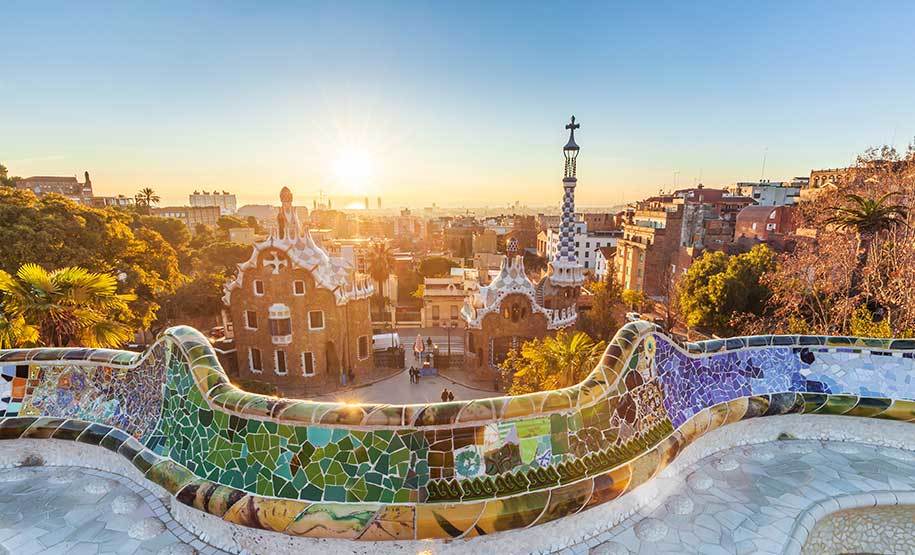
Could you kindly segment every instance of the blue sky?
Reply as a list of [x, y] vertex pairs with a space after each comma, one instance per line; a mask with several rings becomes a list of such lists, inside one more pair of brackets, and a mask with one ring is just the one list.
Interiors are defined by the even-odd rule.
[[906, 2], [736, 3], [460, 3], [398, 1], [354, 3], [18, 3], [4, 4], [0, 54], [0, 159], [15, 175], [91, 173], [99, 193], [129, 193], [149, 184], [169, 202], [186, 202], [186, 194], [197, 187], [237, 191], [242, 202], [273, 202], [281, 185], [289, 185], [303, 200], [322, 190], [329, 194], [384, 196], [386, 204], [497, 205], [519, 200], [529, 204], [558, 204], [564, 124], [573, 112], [581, 122], [578, 202], [593, 205], [631, 201], [666, 187], [702, 181], [711, 187], [760, 177], [765, 151], [767, 179], [809, 174], [810, 168], [842, 166], [868, 146], [894, 142], [902, 148], [915, 134], [915, 10]]

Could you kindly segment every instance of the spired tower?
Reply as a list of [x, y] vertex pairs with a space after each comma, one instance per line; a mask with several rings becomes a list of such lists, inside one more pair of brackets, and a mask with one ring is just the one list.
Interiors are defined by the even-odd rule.
[[580, 149], [575, 140], [575, 130], [581, 128], [573, 115], [570, 122], [564, 127], [570, 131], [569, 139], [563, 149], [564, 162], [563, 195], [561, 206], [561, 219], [559, 233], [559, 241], [555, 255], [549, 263], [546, 276], [537, 286], [542, 297], [544, 306], [551, 309], [570, 308], [574, 311], [577, 298], [584, 279], [583, 268], [578, 260], [574, 242], [576, 231], [574, 194], [577, 183], [577, 159]]

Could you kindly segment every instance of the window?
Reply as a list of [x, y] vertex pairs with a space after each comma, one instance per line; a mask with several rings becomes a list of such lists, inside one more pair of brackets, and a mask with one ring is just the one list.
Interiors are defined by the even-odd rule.
[[432, 318], [437, 321], [440, 317], [440, 307], [436, 305], [435, 304], [432, 308]]
[[293, 291], [295, 296], [301, 296], [305, 295], [305, 281], [297, 280], [293, 282]]
[[315, 365], [314, 354], [311, 352], [301, 352], [301, 367], [303, 376], [315, 376]]
[[285, 305], [277, 303], [270, 306], [268, 314], [268, 322], [272, 343], [276, 345], [289, 344], [292, 340], [290, 309]]
[[772, 231], [776, 229], [776, 224], [774, 223], [767, 223], [766, 226], [766, 230], [768, 231]]
[[286, 375], [287, 373], [286, 355], [285, 351], [280, 350], [276, 350], [274, 353], [274, 370], [277, 375]]
[[452, 305], [451, 308], [451, 313], [450, 315], [452, 320], [456, 320], [458, 318], [459, 314], [459, 309], [457, 305]]
[[368, 336], [360, 336], [358, 339], [358, 358], [361, 360], [368, 358], [369, 354], [368, 340]]
[[258, 296], [264, 296], [264, 286], [263, 281], [259, 280], [254, 280], [253, 283], [254, 294]]
[[249, 348], [249, 368], [251, 372], [256, 373], [261, 373], [263, 369], [262, 364], [261, 353], [260, 349], [251, 347], [253, 348]]
[[324, 315], [323, 311], [310, 311], [308, 315], [309, 325], [309, 329], [314, 330], [319, 330], [324, 328]]
[[257, 315], [256, 311], [250, 310], [245, 310], [245, 325], [246, 329], [254, 330], [258, 330], [258, 324]]

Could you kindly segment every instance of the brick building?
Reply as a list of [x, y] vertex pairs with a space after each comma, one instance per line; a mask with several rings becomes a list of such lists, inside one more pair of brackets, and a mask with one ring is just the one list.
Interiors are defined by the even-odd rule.
[[728, 195], [724, 189], [708, 189], [701, 186], [695, 188], [679, 190], [671, 194], [652, 197], [636, 204], [635, 210], [629, 215], [629, 221], [623, 225], [623, 236], [617, 245], [615, 264], [618, 280], [624, 288], [642, 291], [650, 297], [660, 297], [667, 289], [665, 280], [686, 270], [695, 258], [706, 250], [725, 250], [732, 243], [738, 213], [753, 202], [753, 198]]
[[315, 242], [308, 230], [302, 229], [292, 204], [292, 195], [287, 187], [281, 191], [282, 206], [279, 212], [277, 229], [268, 239], [254, 244], [251, 257], [239, 267], [236, 277], [226, 284], [224, 300], [232, 323], [240, 377], [275, 384], [283, 395], [292, 396], [325, 393], [367, 377], [373, 370], [370, 298], [375, 290], [367, 278], [355, 274], [347, 261], [331, 257]]
[[45, 176], [34, 176], [15, 180], [15, 187], [19, 189], [29, 189], [37, 196], [54, 193], [62, 195], [79, 203], [90, 204], [93, 196], [92, 184], [88, 172], [84, 172], [84, 183], [79, 183], [76, 177]]
[[781, 250], [785, 249], [796, 229], [793, 206], [748, 206], [739, 213], [736, 221], [735, 242], [744, 247], [750, 247], [754, 244], [761, 242], [769, 244], [776, 250]]

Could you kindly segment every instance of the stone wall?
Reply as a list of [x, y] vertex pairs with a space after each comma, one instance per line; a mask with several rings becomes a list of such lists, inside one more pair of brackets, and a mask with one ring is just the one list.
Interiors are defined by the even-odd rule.
[[[229, 310], [233, 324], [239, 374], [241, 379], [254, 379], [275, 384], [282, 396], [306, 396], [326, 393], [343, 387], [341, 372], [351, 368], [357, 383], [371, 378], [373, 367], [371, 352], [372, 329], [369, 314], [369, 299], [353, 300], [341, 306], [336, 303], [334, 293], [316, 285], [310, 271], [298, 267], [274, 275], [269, 267], [260, 264], [247, 270], [243, 286], [233, 291]], [[270, 307], [277, 303], [287, 306], [290, 312], [292, 339], [290, 344], [275, 345], [270, 332], [268, 315]], [[253, 372], [249, 363], [249, 351], [253, 346], [261, 351], [262, 371]], [[274, 354], [277, 349], [286, 352], [286, 373], [282, 375], [276, 372]], [[314, 375], [304, 375], [301, 361], [302, 353], [311, 353], [314, 361]], [[324, 327], [313, 330], [308, 321], [310, 311], [323, 312]], [[257, 314], [257, 329], [247, 329], [245, 314], [249, 310]], [[358, 351], [359, 336], [367, 338], [368, 356], [360, 358]], [[294, 295], [293, 281], [303, 281], [304, 295]], [[264, 295], [256, 295], [252, 284], [256, 280], [263, 282]], [[262, 259], [280, 251], [266, 248], [261, 255]]]
[[406, 406], [323, 403], [253, 395], [231, 386], [205, 338], [190, 327], [171, 328], [145, 355], [89, 348], [0, 351], [0, 438], [49, 438], [74, 440], [115, 451], [184, 504], [236, 524], [297, 535], [377, 540], [469, 537], [549, 522], [618, 498], [651, 479], [695, 439], [726, 424], [756, 417], [794, 413], [839, 414], [907, 421], [915, 419], [915, 386], [911, 379], [915, 341], [793, 336], [762, 336], [692, 344], [685, 351], [645, 322], [630, 323], [616, 334], [595, 371], [575, 387], [520, 396]]

